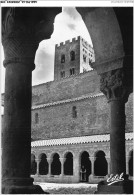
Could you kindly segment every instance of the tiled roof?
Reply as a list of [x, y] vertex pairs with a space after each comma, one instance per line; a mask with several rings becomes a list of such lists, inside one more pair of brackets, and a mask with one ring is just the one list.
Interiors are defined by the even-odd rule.
[[83, 95], [83, 96], [75, 98], [68, 99], [66, 100], [62, 100], [50, 103], [37, 105], [33, 106], [32, 105], [32, 110], [33, 110], [46, 107], [57, 105], [65, 103], [73, 102], [85, 99], [96, 98], [94, 97], [104, 96], [104, 94], [103, 93], [99, 93], [97, 94]]
[[[87, 143], [102, 142], [106, 142], [110, 141], [110, 136], [109, 134], [106, 134], [102, 135], [98, 135], [86, 136], [76, 137], [64, 138], [56, 139], [44, 140], [40, 140], [31, 142], [31, 146], [33, 147], [50, 146], [62, 145], [79, 144]], [[133, 133], [126, 133], [125, 136], [126, 140], [133, 140]]]

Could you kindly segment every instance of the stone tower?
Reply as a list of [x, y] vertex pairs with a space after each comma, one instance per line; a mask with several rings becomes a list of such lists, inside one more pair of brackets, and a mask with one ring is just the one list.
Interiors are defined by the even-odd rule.
[[92, 61], [93, 63], [95, 58], [94, 55], [94, 51], [90, 44], [85, 41], [82, 37], [78, 36], [77, 38], [73, 38], [72, 41], [68, 40], [64, 42], [66, 43], [61, 42], [58, 46], [58, 44], [56, 44], [55, 49], [55, 54], [54, 73], [54, 80], [58, 80], [71, 76], [76, 75], [80, 73], [88, 71], [92, 69], [90, 65], [91, 65]]

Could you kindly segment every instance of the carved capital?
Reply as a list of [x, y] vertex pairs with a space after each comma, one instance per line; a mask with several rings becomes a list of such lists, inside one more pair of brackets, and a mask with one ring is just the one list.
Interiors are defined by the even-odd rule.
[[6, 62], [8, 62], [14, 59], [32, 59], [33, 64], [34, 63], [35, 53], [38, 47], [39, 42], [50, 37], [53, 31], [53, 29], [54, 17], [60, 12], [61, 8], [43, 8], [15, 7], [11, 7], [7, 8], [2, 8], [2, 42], [4, 49], [5, 58]]
[[124, 100], [122, 101], [126, 102], [128, 97], [128, 93], [127, 88], [125, 84], [125, 78], [124, 74], [123, 69], [117, 69], [115, 70], [114, 70], [104, 73], [99, 76], [101, 76], [100, 83], [100, 89], [104, 94], [107, 97], [108, 101], [117, 100]]
[[[16, 61], [20, 62], [20, 61], [24, 62], [24, 60], [20, 60], [21, 59], [29, 59], [31, 60], [33, 64], [34, 62], [35, 53], [38, 47], [38, 41], [35, 36], [35, 30], [33, 25], [31, 24], [28, 25], [24, 23], [19, 19], [17, 18], [18, 14], [15, 9], [17, 9], [12, 7], [7, 9], [2, 21], [2, 43], [4, 48], [5, 60], [5, 65], [9, 63], [10, 62], [15, 62], [16, 64]], [[19, 60], [15, 60], [18, 59], [20, 59]]]

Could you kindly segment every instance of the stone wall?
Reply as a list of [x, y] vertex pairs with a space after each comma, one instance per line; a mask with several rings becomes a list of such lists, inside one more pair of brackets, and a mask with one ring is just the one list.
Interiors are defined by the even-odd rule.
[[[110, 132], [109, 121], [109, 106], [105, 97], [106, 96], [98, 96], [100, 97], [89, 98], [77, 101], [74, 101], [66, 103], [58, 104], [60, 105], [47, 106], [43, 108], [32, 110], [32, 140], [43, 139], [57, 138], [66, 137], [81, 136], [88, 135], [101, 134], [105, 134]], [[133, 99], [132, 94], [131, 94], [127, 103], [126, 104], [126, 132], [131, 132], [133, 131], [132, 124], [133, 107], [132, 106]], [[73, 118], [72, 114], [72, 110], [73, 106], [76, 106], [77, 113], [77, 117]], [[39, 113], [39, 123], [35, 125], [35, 113]]]
[[65, 78], [59, 81], [49, 82], [40, 85], [34, 86], [33, 85], [32, 92], [32, 105], [36, 105], [44, 103], [48, 103], [57, 101], [62, 100], [69, 99], [81, 96], [87, 94], [94, 93], [98, 93], [99, 91], [99, 77], [96, 72], [97, 71], [90, 71], [86, 73], [82, 73], [74, 76], [71, 76], [67, 78]]
[[[65, 103], [58, 105], [33, 110], [32, 113], [32, 136], [33, 140], [38, 139], [45, 139], [54, 138], [80, 136], [89, 135], [100, 134], [109, 133], [109, 114], [107, 101], [103, 95], [102, 97], [98, 97], [67, 103]], [[72, 114], [72, 110], [73, 106], [76, 106], [77, 116], [76, 118], [73, 118]], [[39, 123], [35, 125], [35, 113], [39, 113]]]

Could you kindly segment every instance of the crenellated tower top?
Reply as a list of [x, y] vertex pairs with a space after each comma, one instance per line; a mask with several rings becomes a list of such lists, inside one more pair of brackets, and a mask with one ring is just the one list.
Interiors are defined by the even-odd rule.
[[66, 77], [73, 76], [80, 73], [85, 72], [86, 72], [92, 69], [91, 66], [92, 62], [96, 61], [95, 60], [93, 47], [86, 41], [80, 36], [79, 36], [75, 38], [70, 39], [72, 40], [67, 40], [58, 44], [55, 45], [55, 56], [54, 75], [54, 80], [60, 80]]

